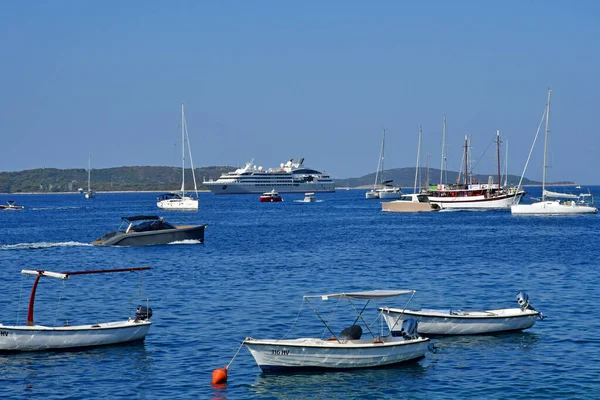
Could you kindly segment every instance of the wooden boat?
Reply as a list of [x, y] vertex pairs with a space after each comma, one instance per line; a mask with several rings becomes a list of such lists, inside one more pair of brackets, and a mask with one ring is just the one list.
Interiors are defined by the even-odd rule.
[[0, 205], [0, 210], [23, 210], [24, 208], [24, 206], [19, 205], [15, 204], [15, 201], [13, 200], [8, 200], [7, 203], [7, 205]]
[[283, 201], [282, 197], [278, 194], [278, 192], [273, 189], [272, 191], [264, 193], [259, 197], [260, 202], [279, 202]]
[[[176, 226], [164, 221], [162, 217], [154, 216], [133, 216], [129, 217], [122, 217], [122, 223], [120, 228], [116, 231], [107, 233], [91, 243], [94, 245], [115, 246], [139, 246], [167, 244], [180, 241], [189, 240], [204, 242], [204, 231], [207, 224], [199, 225], [184, 225]], [[121, 230], [122, 225], [127, 224], [127, 228]]]
[[[428, 349], [429, 339], [417, 335], [415, 321], [403, 322], [405, 329], [395, 332], [388, 331], [387, 335], [377, 334], [370, 329], [373, 324], [368, 324], [363, 318], [363, 312], [371, 301], [415, 293], [410, 290], [377, 290], [362, 292], [329, 294], [314, 296], [304, 296], [303, 300], [310, 306], [332, 335], [330, 339], [314, 338], [282, 339], [255, 339], [248, 336], [243, 342], [263, 372], [292, 372], [306, 370], [331, 370], [380, 367], [422, 358]], [[337, 336], [309, 301], [315, 298], [326, 299], [344, 299], [350, 303], [358, 316], [353, 317], [354, 324], [342, 330]], [[369, 338], [362, 338], [363, 325], [370, 334]], [[367, 302], [361, 307], [356, 307], [354, 302]]]
[[387, 324], [392, 330], [402, 321], [408, 319], [415, 319], [418, 323], [417, 333], [429, 335], [463, 335], [484, 334], [524, 330], [532, 327], [538, 319], [544, 319], [544, 315], [535, 310], [529, 303], [529, 299], [526, 293], [520, 292], [517, 297], [520, 308], [501, 309], [478, 311], [444, 310], [413, 310], [384, 307], [380, 309]]
[[152, 310], [148, 306], [148, 300], [144, 299], [145, 305], [139, 305], [136, 310], [135, 317], [121, 321], [72, 326], [67, 323], [63, 326], [51, 326], [35, 325], [34, 320], [34, 304], [36, 291], [40, 278], [45, 277], [64, 279], [77, 275], [140, 271], [149, 270], [150, 266], [133, 268], [67, 272], [59, 273], [41, 270], [21, 270], [22, 273], [36, 276], [32, 289], [28, 309], [26, 326], [9, 326], [0, 324], [0, 352], [38, 351], [47, 350], [83, 348], [144, 340], [151, 325]]

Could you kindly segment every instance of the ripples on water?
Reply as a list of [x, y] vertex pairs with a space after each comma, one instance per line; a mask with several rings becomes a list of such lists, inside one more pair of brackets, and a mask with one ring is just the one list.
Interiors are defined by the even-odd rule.
[[[75, 195], [22, 195], [16, 200], [27, 207], [23, 212], [0, 212], [0, 265], [3, 299], [0, 303], [0, 323], [24, 323], [32, 277], [19, 274], [21, 269], [71, 270], [152, 266], [143, 276], [142, 296], [150, 296], [154, 322], [145, 343], [76, 351], [0, 355], [0, 397], [5, 398], [43, 397], [49, 399], [102, 397], [107, 398], [268, 398], [593, 398], [600, 389], [600, 325], [595, 310], [598, 303], [598, 216], [513, 218], [509, 212], [448, 212], [410, 215], [381, 213], [379, 202], [364, 200], [364, 191], [343, 191], [332, 194], [317, 194], [323, 203], [298, 204], [303, 195], [284, 195], [284, 203], [259, 204], [257, 196], [217, 196], [202, 193], [200, 212], [161, 211], [155, 208], [154, 194], [101, 194], [91, 201]], [[384, 369], [295, 375], [263, 375], [246, 349], [242, 349], [229, 370], [229, 382], [223, 387], [210, 386], [212, 370], [228, 364], [244, 337], [281, 338], [295, 322], [287, 337], [328, 335], [306, 304], [296, 320], [303, 295], [386, 288], [417, 289], [412, 307], [476, 309], [516, 307], [515, 294], [522, 289], [529, 294], [533, 305], [549, 317], [524, 333], [435, 339], [436, 351], [418, 362]], [[36, 301], [36, 321], [43, 324], [82, 323], [127, 318], [131, 298], [138, 295], [138, 276], [130, 273], [109, 276], [77, 276], [67, 281], [41, 280]], [[171, 223], [208, 224], [205, 244], [182, 243], [171, 246], [108, 248], [89, 246], [91, 241], [120, 225], [120, 216], [157, 213]], [[332, 319], [340, 329], [353, 320], [351, 308], [340, 303]], [[332, 310], [335, 302], [315, 302], [319, 309]]]

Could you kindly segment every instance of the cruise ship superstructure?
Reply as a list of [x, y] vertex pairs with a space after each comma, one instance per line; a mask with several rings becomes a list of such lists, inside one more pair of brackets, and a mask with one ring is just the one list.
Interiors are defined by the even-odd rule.
[[261, 167], [254, 164], [253, 160], [247, 163], [243, 168], [239, 168], [234, 171], [223, 174], [216, 180], [203, 181], [203, 184], [212, 192], [216, 194], [231, 194], [262, 193], [272, 190], [282, 193], [330, 192], [335, 192], [335, 183], [330, 176], [322, 172], [303, 166], [304, 157], [297, 162], [291, 159], [286, 163], [282, 163], [278, 169], [265, 170]]

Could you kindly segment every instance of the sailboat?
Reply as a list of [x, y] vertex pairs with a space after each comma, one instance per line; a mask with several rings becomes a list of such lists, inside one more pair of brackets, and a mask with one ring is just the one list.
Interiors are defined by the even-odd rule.
[[[182, 183], [180, 192], [165, 193], [157, 198], [157, 206], [162, 209], [177, 210], [198, 210], [198, 192], [196, 182], [191, 150], [184, 111], [184, 107], [183, 103], [181, 107], [182, 129]], [[186, 195], [185, 190], [185, 142], [188, 148], [196, 198], [192, 195]]]
[[88, 199], [94, 198], [96, 194], [91, 188], [91, 154], [89, 154], [88, 165], [88, 185], [87, 192], [85, 192], [85, 198]]
[[[376, 173], [375, 182], [372, 190], [371, 190], [365, 194], [366, 199], [399, 199], [403, 194], [400, 188], [393, 186], [391, 179], [385, 180], [384, 177], [384, 160], [385, 138], [385, 128], [383, 132], [382, 145], [380, 155], [380, 159], [377, 172]], [[379, 172], [381, 169], [381, 181], [382, 187], [377, 190], [377, 185], [379, 176]]]
[[[542, 187], [542, 200], [531, 204], [515, 204], [511, 206], [511, 213], [519, 215], [561, 215], [584, 214], [597, 213], [598, 211], [593, 202], [593, 197], [591, 196], [577, 196], [572, 194], [553, 192], [546, 189], [547, 150], [549, 133], [549, 118], [551, 94], [552, 90], [548, 88], [548, 95], [545, 112], [545, 129], [544, 152], [543, 164]], [[591, 197], [591, 204], [587, 202], [587, 197]]]
[[[470, 138], [465, 135], [464, 153], [463, 157], [465, 173], [464, 174], [464, 182], [460, 184], [460, 174], [456, 184], [446, 184], [442, 183], [442, 174], [440, 174], [440, 184], [430, 186], [425, 192], [429, 197], [431, 203], [439, 205], [443, 209], [507, 209], [513, 204], [517, 204], [525, 193], [521, 188], [510, 188], [506, 186], [501, 187], [500, 160], [500, 134], [498, 130], [496, 133], [496, 140], [498, 168], [497, 175], [497, 183], [493, 183], [493, 177], [490, 176], [487, 183], [480, 183], [475, 180], [470, 169]], [[442, 152], [442, 170], [446, 161], [445, 152], [445, 140], [446, 122], [444, 117], [444, 136]]]

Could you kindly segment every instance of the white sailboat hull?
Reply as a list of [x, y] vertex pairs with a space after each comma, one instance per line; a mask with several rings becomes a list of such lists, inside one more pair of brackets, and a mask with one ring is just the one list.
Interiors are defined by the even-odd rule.
[[379, 199], [379, 194], [377, 191], [373, 190], [370, 191], [365, 193], [365, 198], [368, 199]]
[[597, 208], [593, 206], [578, 204], [576, 202], [572, 201], [566, 203], [562, 203], [557, 200], [552, 201], [544, 201], [531, 204], [520, 204], [511, 206], [511, 213], [518, 215], [564, 215], [587, 214], [592, 214], [598, 212]]
[[103, 323], [92, 325], [66, 326], [61, 327], [31, 326], [7, 326], [0, 324], [0, 351], [41, 351], [45, 350], [77, 348], [107, 345], [127, 342], [144, 340], [151, 325], [151, 321], [140, 321], [129, 320], [125, 321]]
[[244, 342], [260, 368], [266, 372], [288, 372], [296, 370], [371, 368], [390, 365], [416, 359], [423, 358], [428, 348], [429, 338], [406, 339], [390, 337], [386, 342], [374, 342], [370, 340], [350, 340], [341, 344], [336, 340], [325, 340], [310, 338], [305, 338], [289, 340], [260, 340], [247, 338]]
[[390, 330], [399, 330], [402, 325], [397, 319], [404, 320], [412, 318], [418, 321], [417, 331], [421, 334], [434, 335], [471, 335], [523, 330], [530, 328], [534, 325], [540, 313], [529, 309], [522, 310], [518, 308], [467, 312], [455, 311], [424, 310], [418, 311], [384, 308], [382, 314]]
[[400, 199], [402, 197], [403, 193], [398, 189], [399, 190], [381, 190], [377, 193], [379, 193], [379, 198], [381, 199], [394, 200]]
[[430, 196], [429, 198], [431, 203], [439, 205], [442, 209], [509, 209], [514, 203], [518, 203], [524, 194], [524, 192], [520, 192], [492, 197], [479, 196], [457, 197], [438, 197]]
[[162, 209], [173, 210], [198, 210], [199, 206], [198, 205], [198, 200], [187, 197], [180, 199], [172, 199], [162, 200], [157, 202], [157, 206]]

